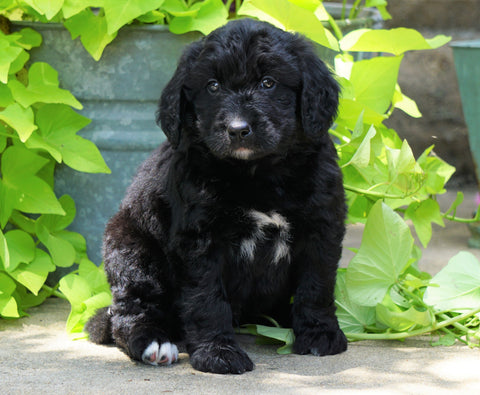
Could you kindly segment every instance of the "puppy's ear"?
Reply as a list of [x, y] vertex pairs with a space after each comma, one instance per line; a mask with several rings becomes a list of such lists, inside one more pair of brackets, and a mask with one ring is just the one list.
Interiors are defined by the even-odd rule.
[[338, 84], [327, 67], [314, 53], [312, 49], [302, 51], [299, 55], [302, 65], [302, 88], [300, 102], [300, 114], [303, 128], [305, 133], [308, 138], [315, 142], [320, 142], [327, 133], [337, 114], [338, 106], [338, 98], [340, 89]]
[[197, 41], [187, 47], [180, 59], [178, 66], [174, 74], [163, 90], [160, 100], [156, 118], [157, 123], [162, 129], [172, 146], [176, 148], [180, 142], [182, 123], [185, 119], [186, 99], [184, 89], [185, 80], [190, 71], [195, 63], [195, 59], [198, 55], [203, 45], [201, 41]]

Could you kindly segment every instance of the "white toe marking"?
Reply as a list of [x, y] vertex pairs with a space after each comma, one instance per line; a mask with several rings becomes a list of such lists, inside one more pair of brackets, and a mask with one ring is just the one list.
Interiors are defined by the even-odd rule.
[[176, 345], [169, 342], [162, 343], [160, 347], [157, 341], [153, 341], [143, 352], [142, 357], [143, 362], [148, 364], [155, 365], [162, 364], [170, 365], [178, 360], [178, 349]]

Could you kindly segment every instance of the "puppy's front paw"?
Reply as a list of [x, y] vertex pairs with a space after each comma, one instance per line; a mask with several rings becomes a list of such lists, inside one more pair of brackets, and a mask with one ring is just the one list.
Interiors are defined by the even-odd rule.
[[249, 357], [240, 347], [235, 344], [224, 344], [210, 343], [201, 346], [192, 353], [190, 357], [190, 360], [192, 367], [200, 371], [223, 374], [240, 374], [254, 369], [254, 365]]
[[347, 340], [344, 334], [340, 329], [337, 329], [332, 331], [324, 331], [320, 332], [308, 331], [297, 336], [293, 348], [295, 353], [303, 355], [310, 353], [317, 356], [334, 355], [347, 350]]
[[154, 365], [170, 365], [178, 360], [178, 350], [176, 345], [169, 342], [165, 342], [160, 345], [157, 341], [153, 341], [144, 351], [142, 355], [142, 361], [147, 364]]

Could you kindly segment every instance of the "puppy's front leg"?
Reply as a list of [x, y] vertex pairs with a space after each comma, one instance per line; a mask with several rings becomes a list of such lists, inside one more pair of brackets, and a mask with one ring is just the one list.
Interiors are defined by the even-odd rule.
[[[179, 332], [178, 314], [174, 311], [173, 294], [172, 277], [166, 256], [158, 246], [157, 241], [140, 228], [139, 224], [128, 210], [120, 210], [108, 223], [105, 234], [104, 247], [105, 268], [112, 291], [113, 301], [106, 319], [111, 321], [112, 340], [133, 359], [152, 365], [161, 365], [170, 364], [178, 360], [178, 350], [175, 344], [170, 342], [170, 335]], [[101, 322], [101, 317], [93, 319], [86, 328], [92, 328], [91, 335], [96, 333], [96, 322]], [[98, 313], [105, 315], [106, 311]], [[91, 340], [96, 341], [95, 337]]]
[[253, 370], [254, 365], [246, 353], [239, 347], [234, 338], [231, 307], [227, 300], [221, 277], [220, 264], [206, 258], [196, 260], [196, 270], [190, 270], [188, 282], [183, 288], [183, 310], [182, 314], [187, 343], [187, 350], [190, 355], [190, 362], [195, 369], [206, 372], [226, 374], [227, 373], [238, 374]]
[[292, 322], [295, 335], [294, 352], [301, 354], [306, 354], [310, 353], [318, 356], [331, 355], [343, 352], [347, 349], [347, 339], [339, 327], [335, 314], [334, 291], [337, 267], [341, 252], [341, 246], [337, 243], [332, 243], [318, 235], [311, 235], [296, 258], [297, 271], [298, 277], [292, 312]]

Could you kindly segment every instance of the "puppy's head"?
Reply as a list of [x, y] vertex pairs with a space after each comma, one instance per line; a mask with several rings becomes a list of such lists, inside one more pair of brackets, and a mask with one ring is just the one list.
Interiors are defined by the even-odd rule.
[[337, 112], [339, 87], [323, 62], [316, 56], [310, 43], [300, 36], [285, 32], [267, 23], [245, 19], [232, 22], [189, 46], [184, 53], [174, 75], [163, 91], [157, 119], [170, 142], [176, 148], [182, 141], [186, 144], [201, 144], [217, 157], [248, 160], [260, 158], [268, 155], [285, 153], [300, 141], [321, 144], [327, 136], [327, 132]]

